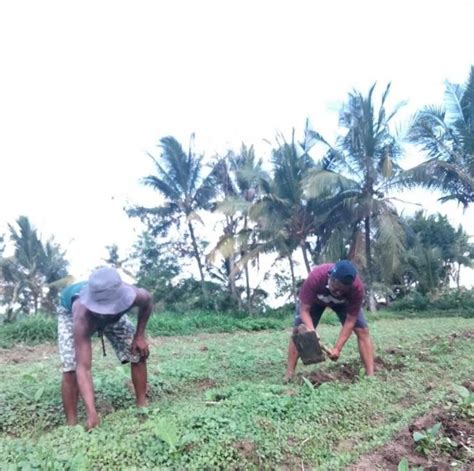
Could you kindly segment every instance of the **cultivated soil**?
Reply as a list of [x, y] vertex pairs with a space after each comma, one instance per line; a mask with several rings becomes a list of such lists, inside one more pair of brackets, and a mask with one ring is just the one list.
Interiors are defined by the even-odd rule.
[[[468, 471], [474, 470], [474, 422], [471, 417], [456, 414], [448, 409], [438, 408], [417, 419], [398, 433], [390, 442], [369, 454], [365, 455], [355, 464], [347, 468], [349, 471], [398, 470], [398, 465], [403, 458], [407, 459], [410, 467], [431, 471], [457, 470]], [[360, 362], [338, 364], [326, 371], [314, 371], [304, 376], [316, 387], [328, 382], [337, 381], [352, 383], [359, 380]], [[383, 358], [379, 356], [375, 358], [375, 369], [378, 376], [382, 378], [385, 371], [402, 370], [407, 366], [404, 362], [405, 354], [401, 348], [394, 347], [385, 350]], [[423, 450], [415, 449], [419, 444], [414, 441], [413, 436], [414, 431], [423, 433], [437, 423], [441, 423], [441, 427], [435, 438], [435, 443]], [[474, 337], [474, 331], [468, 331], [461, 334], [452, 334], [446, 338], [450, 340], [460, 337], [470, 339]], [[474, 381], [466, 380], [462, 385], [474, 393]], [[419, 357], [421, 361], [432, 361], [431, 355], [426, 351], [423, 358]]]
[[[474, 470], [474, 457], [472, 450], [474, 443], [474, 422], [467, 417], [457, 416], [448, 410], [436, 409], [416, 420], [406, 427], [384, 446], [364, 456], [355, 464], [347, 468], [348, 471], [365, 471], [382, 469], [390, 471], [398, 469], [398, 465], [403, 458], [407, 458], [410, 468], [418, 467], [426, 471], [442, 471], [455, 469], [465, 471]], [[428, 448], [425, 453], [416, 449], [417, 444], [413, 438], [413, 433], [418, 431], [423, 433], [437, 423], [442, 423], [441, 428], [437, 435], [437, 444]], [[447, 445], [443, 439], [447, 437], [451, 440], [452, 445]]]
[[40, 344], [42, 345], [33, 346], [17, 345], [11, 348], [7, 349], [0, 348], [0, 365], [25, 363], [28, 362], [28, 363], [42, 361], [52, 359], [59, 361], [58, 349], [56, 344]]
[[[359, 371], [361, 367], [361, 363], [340, 363], [329, 371], [314, 371], [304, 376], [316, 387], [324, 383], [335, 381], [350, 382], [356, 381], [360, 378]], [[375, 357], [375, 372], [378, 373], [385, 371], [400, 370], [405, 368], [405, 364], [401, 362], [392, 362], [386, 359], [379, 357]]]

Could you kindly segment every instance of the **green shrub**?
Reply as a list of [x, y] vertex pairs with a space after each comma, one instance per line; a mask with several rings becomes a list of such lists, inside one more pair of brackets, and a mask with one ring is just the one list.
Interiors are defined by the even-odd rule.
[[[288, 329], [293, 325], [293, 310], [291, 305], [283, 308], [269, 310], [257, 316], [250, 316], [243, 312], [227, 313], [218, 313], [211, 311], [193, 311], [184, 313], [166, 312], [153, 313], [149, 320], [146, 333], [150, 336], [161, 336], [192, 335], [200, 332], [215, 333], [221, 332], [228, 333], [239, 331], [254, 331]], [[8, 324], [0, 325], [0, 347], [8, 348], [15, 344], [23, 343], [28, 345], [32, 345], [47, 342], [55, 342], [57, 338], [57, 318], [44, 314], [37, 314]], [[324, 325], [340, 325], [337, 317], [329, 308], [321, 320]], [[130, 317], [132, 322], [136, 322], [136, 314], [132, 313]]]
[[389, 310], [397, 312], [418, 312], [429, 311], [431, 315], [434, 311], [455, 311], [465, 317], [472, 317], [474, 314], [474, 290], [448, 290], [436, 295], [424, 295], [418, 292], [413, 292], [402, 298], [396, 301], [390, 306]]
[[474, 290], [452, 290], [446, 291], [442, 293], [431, 301], [431, 304], [434, 309], [445, 310], [449, 310], [454, 309], [463, 310], [474, 311]]
[[42, 314], [36, 314], [17, 321], [0, 326], [0, 347], [7, 348], [16, 343], [22, 343], [30, 345], [38, 344], [46, 342], [54, 342], [57, 338], [57, 321], [55, 317]]
[[[292, 322], [289, 311], [285, 314], [276, 310], [276, 315], [271, 311], [259, 317], [250, 317], [244, 313], [225, 314], [208, 311], [195, 311], [181, 314], [166, 312], [153, 314], [150, 318], [147, 327], [147, 333], [151, 336], [162, 336], [189, 335], [204, 332], [214, 333], [221, 332], [231, 333], [239, 330], [248, 331], [257, 331], [271, 329], [284, 329], [290, 327]], [[31, 345], [47, 342], [53, 342], [57, 340], [57, 318], [43, 314], [39, 314], [0, 326], [0, 347], [7, 348], [20, 343]], [[136, 323], [136, 314], [130, 314], [131, 321]]]
[[428, 309], [429, 303], [429, 299], [421, 293], [415, 291], [410, 293], [402, 298], [395, 301], [390, 307], [391, 310], [398, 311], [423, 311]]

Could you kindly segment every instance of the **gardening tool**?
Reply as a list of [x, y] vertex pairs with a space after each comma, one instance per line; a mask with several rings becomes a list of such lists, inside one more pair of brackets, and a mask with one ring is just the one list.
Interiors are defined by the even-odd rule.
[[296, 334], [293, 334], [292, 338], [303, 364], [311, 364], [325, 361], [326, 355], [330, 355], [330, 349], [325, 346], [320, 342], [320, 339], [315, 330], [310, 331], [303, 323], [299, 325]]

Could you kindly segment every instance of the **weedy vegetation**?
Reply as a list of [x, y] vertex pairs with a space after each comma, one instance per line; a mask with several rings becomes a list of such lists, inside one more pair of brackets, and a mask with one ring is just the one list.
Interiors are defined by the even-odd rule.
[[[150, 405], [144, 409], [135, 409], [131, 389], [129, 366], [118, 364], [110, 347], [105, 358], [98, 343], [95, 339], [93, 372], [98, 407], [102, 421], [101, 426], [89, 433], [84, 430], [84, 412], [80, 412], [81, 426], [65, 427], [61, 404], [59, 361], [52, 345], [24, 346], [15, 342], [0, 351], [2, 378], [0, 388], [0, 469], [80, 470], [85, 469], [235, 469], [316, 468], [324, 470], [350, 469], [364, 456], [384, 446], [416, 419], [439, 407], [449, 408], [450, 413], [472, 418], [472, 391], [466, 383], [474, 374], [472, 341], [474, 320], [462, 318], [411, 319], [381, 319], [371, 322], [371, 330], [375, 341], [378, 370], [375, 378], [367, 378], [361, 373], [355, 338], [350, 340], [339, 362], [300, 366], [294, 383], [284, 384], [283, 377], [289, 335], [288, 318], [270, 320], [285, 323], [285, 328], [245, 329], [235, 327], [228, 333], [205, 332], [206, 327], [191, 326], [190, 335], [150, 337], [152, 353], [149, 362]], [[440, 427], [434, 422], [410, 435], [412, 447], [422, 447], [416, 453], [423, 457], [446, 452], [448, 436], [457, 450], [461, 446], [441, 421]], [[392, 469], [417, 469], [411, 456], [398, 455]], [[339, 330], [338, 326], [322, 325], [321, 336], [329, 344], [335, 340]], [[461, 467], [470, 461], [465, 448], [455, 460]], [[160, 320], [157, 314], [151, 322], [151, 332], [160, 332]], [[248, 318], [233, 321], [251, 322], [259, 320]]]

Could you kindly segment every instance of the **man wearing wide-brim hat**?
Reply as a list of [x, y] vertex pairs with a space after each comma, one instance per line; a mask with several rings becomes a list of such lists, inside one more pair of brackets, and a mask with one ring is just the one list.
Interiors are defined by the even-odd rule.
[[[103, 335], [110, 341], [119, 360], [123, 363], [131, 362], [131, 373], [138, 407], [146, 406], [147, 374], [146, 361], [149, 355], [149, 348], [145, 336], [145, 328], [153, 308], [152, 299], [149, 291], [124, 283], [115, 268], [103, 267], [96, 270], [91, 274], [88, 281], [76, 283], [65, 288], [60, 295], [61, 310], [58, 319], [58, 336], [59, 350], [63, 368], [62, 391], [63, 404], [68, 424], [74, 426], [77, 422], [77, 402], [79, 393], [84, 401], [87, 418], [86, 428], [90, 429], [100, 424], [95, 405], [93, 384], [91, 372], [92, 355], [91, 338], [97, 331], [101, 337], [104, 350]], [[135, 307], [139, 309], [136, 329], [125, 314]]]

